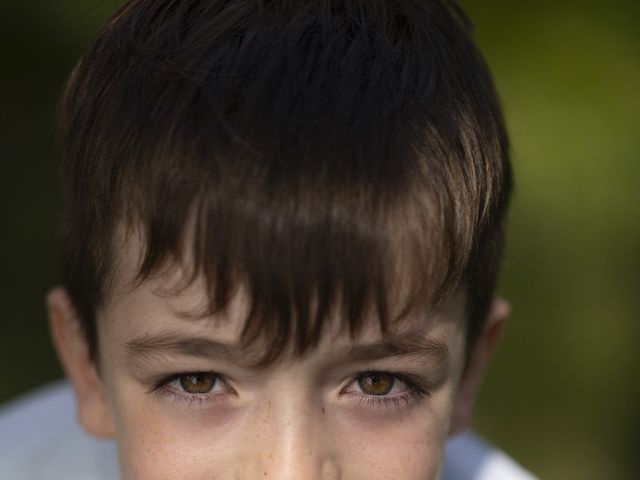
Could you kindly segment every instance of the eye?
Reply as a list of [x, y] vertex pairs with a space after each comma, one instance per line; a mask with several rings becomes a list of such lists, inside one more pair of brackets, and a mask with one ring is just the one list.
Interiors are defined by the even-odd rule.
[[381, 371], [368, 371], [357, 374], [342, 392], [355, 399], [359, 405], [363, 405], [369, 408], [375, 408], [382, 409], [407, 407], [431, 395], [429, 391], [429, 382], [415, 375], [406, 373], [396, 373]]
[[162, 399], [166, 398], [176, 403], [185, 402], [189, 404], [197, 403], [200, 404], [212, 404], [226, 399], [236, 393], [228, 384], [224, 376], [213, 372], [192, 372], [190, 373], [175, 374], [164, 378], [155, 384], [150, 392]]

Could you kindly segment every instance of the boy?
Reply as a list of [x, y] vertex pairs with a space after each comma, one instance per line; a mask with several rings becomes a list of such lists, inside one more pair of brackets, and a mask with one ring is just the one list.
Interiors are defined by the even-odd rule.
[[[475, 396], [509, 310], [504, 301], [493, 297], [502, 247], [503, 224], [511, 186], [507, 135], [488, 71], [469, 37], [469, 25], [457, 6], [445, 0], [273, 0], [133, 0], [124, 5], [104, 27], [72, 73], [60, 106], [60, 124], [65, 202], [62, 231], [62, 262], [65, 288], [54, 289], [47, 298], [53, 339], [74, 391], [79, 422], [89, 434], [116, 440], [120, 475], [126, 479], [433, 479], [441, 477], [445, 442], [468, 425]], [[64, 478], [110, 478], [109, 452], [74, 439], [91, 463], [72, 458], [48, 466], [50, 472], [65, 462]], [[472, 478], [482, 470], [471, 458], [447, 458], [444, 478]], [[487, 456], [485, 447], [467, 437], [447, 454]], [[527, 478], [505, 459], [490, 478], [512, 471], [510, 478]]]

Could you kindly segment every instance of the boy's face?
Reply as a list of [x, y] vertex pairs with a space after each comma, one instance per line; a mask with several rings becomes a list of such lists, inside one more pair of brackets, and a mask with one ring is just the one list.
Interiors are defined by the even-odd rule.
[[444, 444], [450, 432], [462, 428], [469, 418], [473, 397], [497, 338], [504, 309], [493, 315], [467, 370], [463, 374], [465, 329], [464, 298], [460, 295], [422, 319], [414, 317], [393, 329], [393, 336], [384, 342], [373, 320], [354, 342], [330, 323], [318, 347], [302, 358], [293, 358], [287, 352], [274, 364], [260, 371], [250, 366], [250, 359], [261, 351], [260, 342], [249, 351], [240, 350], [238, 344], [247, 301], [239, 294], [224, 317], [193, 319], [182, 314], [202, 306], [207, 297], [197, 284], [176, 296], [161, 293], [173, 280], [159, 276], [130, 291], [116, 293], [97, 316], [101, 374], [95, 374], [64, 290], [53, 291], [48, 300], [54, 340], [77, 395], [80, 422], [93, 434], [117, 438], [123, 479], [230, 479], [421, 480], [438, 478]]

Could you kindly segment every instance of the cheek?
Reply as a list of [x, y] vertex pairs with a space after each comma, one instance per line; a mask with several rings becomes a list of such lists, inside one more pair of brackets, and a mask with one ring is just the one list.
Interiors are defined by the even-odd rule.
[[341, 463], [346, 467], [344, 471], [349, 473], [344, 479], [361, 479], [432, 480], [438, 478], [448, 431], [450, 410], [449, 406], [450, 398], [447, 392], [440, 392], [429, 406], [390, 420], [376, 419], [369, 417], [354, 417], [344, 424], [339, 434], [342, 449]]
[[354, 475], [354, 478], [381, 479], [424, 480], [435, 480], [440, 469], [441, 457], [441, 447], [439, 442], [422, 432], [411, 435], [404, 431], [401, 436], [389, 435], [386, 441], [377, 443], [373, 442], [360, 450], [361, 454], [357, 454], [352, 461], [360, 463], [362, 474]]
[[[178, 472], [185, 473], [185, 469], [194, 459], [185, 458], [185, 453], [191, 451], [190, 439], [183, 437], [182, 433], [163, 422], [152, 410], [137, 409], [134, 405], [130, 405], [119, 410], [120, 419], [118, 433], [118, 441], [120, 465], [124, 480], [160, 478], [164, 476], [168, 478], [177, 478]], [[189, 476], [193, 476], [193, 472], [189, 472]]]
[[[271, 457], [264, 452], [272, 447], [276, 456], [282, 444], [279, 438], [270, 438], [268, 443], [264, 442], [265, 434], [277, 432], [283, 417], [279, 417], [278, 424], [267, 425], [268, 417], [261, 417], [258, 423], [258, 414], [245, 416], [224, 407], [204, 410], [193, 409], [176, 415], [173, 406], [150, 400], [147, 394], [126, 387], [120, 389], [113, 398], [122, 476], [123, 480], [141, 480], [161, 478], [178, 479], [221, 479], [242, 478], [246, 480], [261, 478]], [[419, 407], [400, 413], [383, 414], [364, 410], [336, 411], [318, 419], [309, 429], [318, 433], [313, 438], [314, 445], [322, 445], [322, 454], [335, 461], [332, 480], [433, 480], [437, 478], [441, 463], [443, 446], [447, 437], [451, 399], [450, 388], [445, 387]], [[306, 415], [297, 422], [307, 421], [310, 416]], [[312, 441], [303, 435], [300, 441]], [[296, 418], [289, 418], [295, 424]]]
[[219, 470], [229, 452], [230, 439], [225, 436], [225, 425], [233, 423], [233, 415], [224, 409], [219, 409], [213, 414], [198, 413], [178, 416], [167, 411], [165, 407], [144, 397], [133, 393], [129, 395], [121, 395], [115, 402], [114, 408], [117, 413], [117, 438], [121, 471], [123, 480], [139, 480], [167, 478], [172, 479], [211, 479]]
[[[219, 478], [223, 479], [232, 478], [232, 472], [240, 469], [238, 459], [243, 458], [248, 465], [257, 460], [260, 454], [249, 445], [246, 438], [239, 438], [231, 434], [225, 436], [223, 428], [211, 426], [213, 419], [202, 419], [205, 426], [191, 426], [191, 420], [184, 424], [175, 424], [150, 409], [132, 410], [123, 412], [122, 419], [126, 428], [121, 429], [118, 439], [122, 480], [166, 478], [201, 479]], [[360, 418], [344, 418], [335, 424], [332, 432], [326, 431], [337, 448], [334, 453], [339, 452], [337, 471], [341, 471], [340, 480], [435, 480], [440, 469], [443, 445], [446, 439], [447, 422], [426, 414], [422, 418], [408, 417], [401, 421], [381, 421], [373, 419], [368, 415]], [[234, 431], [233, 419], [229, 428]], [[250, 480], [258, 476], [244, 477]], [[247, 459], [246, 454], [256, 457]]]

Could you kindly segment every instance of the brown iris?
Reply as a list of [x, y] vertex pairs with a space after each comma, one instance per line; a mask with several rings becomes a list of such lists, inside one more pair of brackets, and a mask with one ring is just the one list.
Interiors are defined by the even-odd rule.
[[390, 374], [373, 372], [361, 376], [358, 381], [360, 387], [365, 394], [372, 395], [384, 395], [390, 392], [394, 384], [394, 376]]
[[202, 374], [194, 374], [181, 376], [179, 379], [181, 385], [185, 392], [195, 394], [209, 393], [213, 388], [216, 382], [217, 376], [212, 374], [200, 373]]

